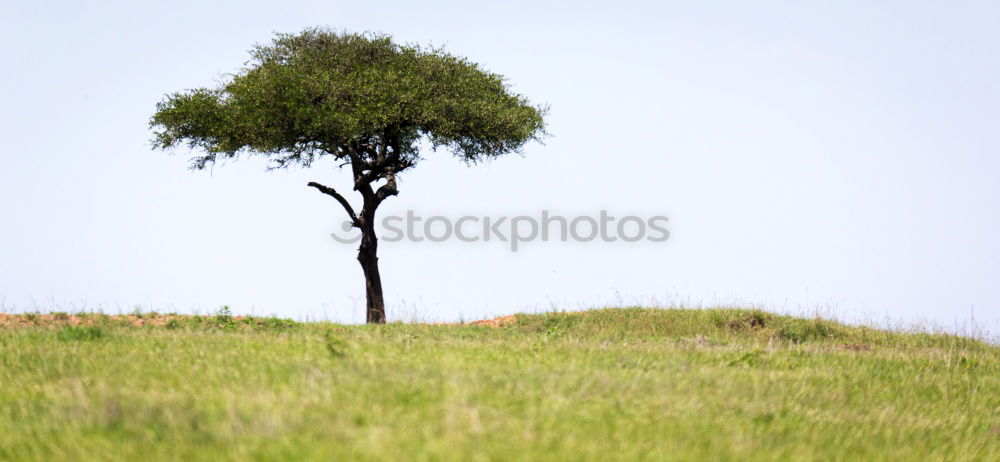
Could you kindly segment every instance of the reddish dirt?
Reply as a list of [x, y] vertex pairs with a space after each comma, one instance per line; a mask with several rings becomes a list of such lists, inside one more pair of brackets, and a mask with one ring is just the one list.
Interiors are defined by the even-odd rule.
[[[111, 322], [117, 324], [128, 324], [138, 327], [147, 325], [156, 326], [163, 326], [173, 319], [181, 319], [188, 316], [180, 315], [151, 313], [138, 315], [133, 314], [127, 315], [110, 315], [90, 313], [82, 314], [68, 314], [64, 313], [50, 314], [12, 314], [0, 313], [0, 327], [25, 327], [29, 326], [56, 327], [66, 325], [92, 325], [96, 323]], [[232, 316], [234, 321], [242, 320], [243, 316]]]
[[503, 316], [491, 319], [483, 320], [476, 321], [469, 323], [470, 325], [485, 326], [496, 328], [516, 323], [516, 317], [512, 315]]
[[[151, 313], [139, 315], [108, 315], [91, 313], [78, 315], [61, 313], [55, 314], [12, 314], [0, 313], [0, 327], [26, 327], [30, 326], [55, 327], [66, 325], [93, 325], [98, 322], [111, 322], [117, 324], [128, 324], [138, 327], [147, 325], [156, 326], [165, 326], [170, 320], [177, 319], [181, 320], [188, 316], [180, 315]], [[463, 324], [455, 323], [435, 323], [435, 325], [471, 325], [498, 328], [516, 323], [516, 317], [511, 315], [475, 321]], [[243, 320], [244, 316], [233, 316], [232, 319], [237, 322]]]

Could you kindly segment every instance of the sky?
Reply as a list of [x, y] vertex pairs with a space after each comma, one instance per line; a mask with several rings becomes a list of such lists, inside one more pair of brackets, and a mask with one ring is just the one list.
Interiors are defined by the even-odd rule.
[[918, 325], [1000, 334], [1000, 183], [1000, 85], [1000, 6], [994, 2], [413, 2], [31, 2], [0, 2], [0, 37], [6, 45], [0, 90], [0, 311], [88, 310], [210, 313], [227, 304], [236, 313], [363, 322], [364, 282], [353, 247], [330, 239], [345, 217], [335, 201], [305, 186], [313, 180], [350, 191], [349, 173], [325, 161], [307, 169], [268, 172], [264, 160], [240, 160], [203, 171], [187, 170], [188, 152], [152, 151], [149, 118], [166, 93], [215, 85], [246, 62], [251, 45], [312, 26], [387, 33], [398, 41], [442, 46], [506, 77], [513, 90], [549, 107], [548, 138], [516, 155], [469, 167], [445, 151], [425, 151], [425, 160], [399, 180], [400, 195], [383, 203], [381, 215], [503, 216], [553, 214], [669, 217], [667, 242], [529, 242], [514, 253], [502, 242], [382, 242], [379, 259], [390, 320], [455, 321], [514, 313], [612, 306], [742, 306], [898, 326]]

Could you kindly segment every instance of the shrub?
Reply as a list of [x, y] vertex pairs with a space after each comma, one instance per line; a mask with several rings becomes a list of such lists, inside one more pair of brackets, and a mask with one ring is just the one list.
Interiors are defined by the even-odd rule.
[[225, 327], [233, 325], [233, 319], [231, 310], [228, 305], [223, 305], [216, 314], [216, 321], [221, 327]]

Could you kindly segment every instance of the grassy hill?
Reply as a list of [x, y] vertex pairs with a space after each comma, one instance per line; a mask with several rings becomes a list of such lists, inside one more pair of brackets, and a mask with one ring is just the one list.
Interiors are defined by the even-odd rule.
[[485, 325], [422, 325], [350, 326], [228, 316], [0, 315], [0, 460], [624, 460], [1000, 460], [1000, 348], [974, 340], [950, 335], [906, 334], [743, 310], [608, 309], [584, 312], [523, 315]]

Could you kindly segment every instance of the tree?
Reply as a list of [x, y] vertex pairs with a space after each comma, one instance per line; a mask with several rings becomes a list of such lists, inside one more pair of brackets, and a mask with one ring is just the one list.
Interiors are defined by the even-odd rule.
[[170, 94], [158, 105], [150, 123], [155, 133], [154, 148], [168, 149], [185, 144], [199, 153], [191, 160], [191, 168], [200, 170], [221, 160], [247, 156], [263, 156], [272, 162], [271, 168], [306, 167], [327, 156], [350, 168], [355, 189], [363, 201], [358, 214], [344, 195], [329, 187], [312, 181], [307, 185], [335, 199], [344, 208], [351, 222], [362, 234], [357, 258], [365, 275], [368, 323], [385, 323], [386, 317], [378, 265], [375, 220], [377, 207], [387, 198], [398, 194], [399, 176], [421, 160], [419, 143], [426, 139], [434, 149], [445, 148], [469, 164], [521, 150], [526, 143], [544, 136], [544, 109], [533, 105], [523, 96], [512, 92], [502, 77], [441, 49], [396, 43], [386, 35], [342, 33], [316, 28], [293, 34], [279, 34], [268, 44], [254, 46], [249, 63], [214, 89], [200, 88]]

